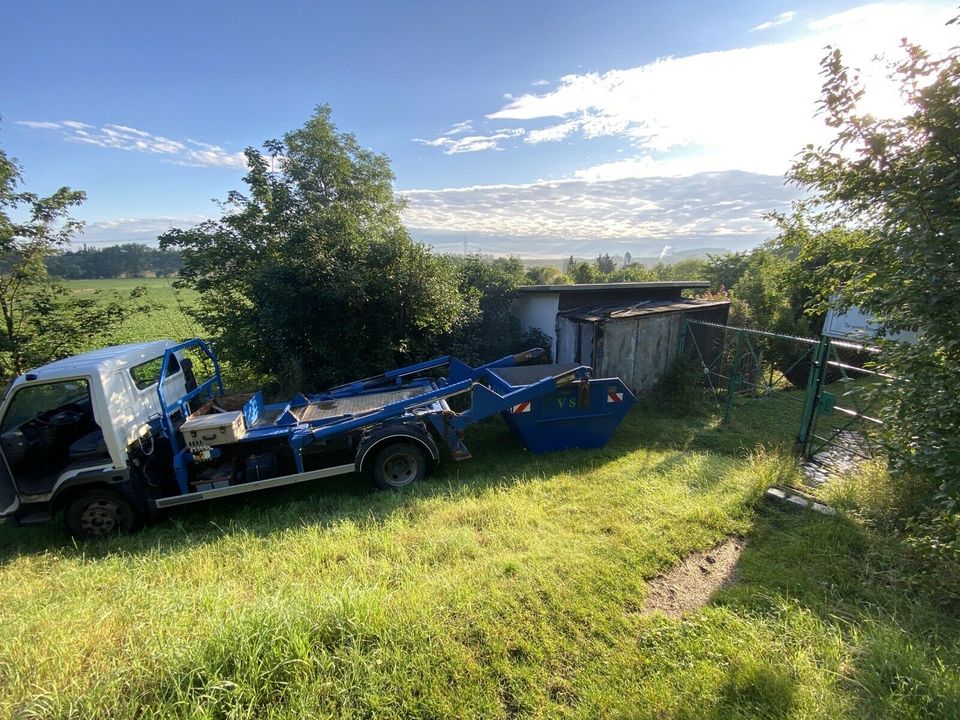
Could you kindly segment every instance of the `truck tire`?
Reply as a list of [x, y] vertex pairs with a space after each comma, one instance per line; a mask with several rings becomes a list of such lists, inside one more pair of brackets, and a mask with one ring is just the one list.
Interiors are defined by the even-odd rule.
[[386, 445], [376, 453], [371, 466], [371, 475], [374, 482], [379, 488], [396, 490], [404, 488], [413, 482], [421, 479], [425, 476], [427, 468], [427, 461], [421, 449], [412, 443], [397, 442]]
[[114, 534], [125, 534], [131, 532], [136, 524], [138, 517], [134, 508], [121, 494], [108, 489], [93, 489], [79, 493], [66, 504], [64, 517], [67, 530], [75, 538], [83, 540], [99, 538]]

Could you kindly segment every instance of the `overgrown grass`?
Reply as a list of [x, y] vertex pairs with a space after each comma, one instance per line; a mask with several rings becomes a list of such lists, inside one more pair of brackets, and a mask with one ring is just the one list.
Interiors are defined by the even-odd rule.
[[[913, 570], [894, 540], [850, 515], [786, 514], [758, 503], [763, 487], [796, 471], [792, 462], [777, 450], [760, 451], [709, 413], [680, 419], [653, 406], [635, 409], [605, 450], [533, 456], [522, 450], [498, 421], [470, 432], [475, 459], [459, 465], [446, 458], [439, 474], [402, 494], [374, 492], [359, 478], [351, 477], [181, 511], [132, 537], [75, 547], [55, 528], [20, 530], [0, 527], [0, 715], [26, 717], [670, 717], [960, 717], [960, 633], [955, 606], [924, 582], [906, 582]], [[706, 548], [732, 533], [748, 537], [739, 583], [681, 621], [641, 613], [646, 581], [692, 550]], [[784, 421], [769, 429], [778, 401], [769, 398], [741, 410], [737, 418], [764, 427], [770, 446], [789, 443], [793, 429]]]
[[143, 301], [152, 308], [149, 313], [128, 318], [112, 339], [117, 343], [137, 342], [167, 338], [181, 340], [196, 336], [200, 331], [185, 311], [196, 301], [197, 295], [195, 291], [174, 289], [172, 278], [127, 278], [121, 279], [77, 280], [65, 282], [66, 286], [79, 295], [87, 295], [99, 290], [107, 293], [115, 291], [121, 294], [128, 294], [137, 287], [145, 287], [146, 294]]

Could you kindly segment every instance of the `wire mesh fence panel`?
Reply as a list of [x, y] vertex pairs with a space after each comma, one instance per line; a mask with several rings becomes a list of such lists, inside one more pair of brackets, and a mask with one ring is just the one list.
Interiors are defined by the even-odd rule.
[[818, 339], [791, 336], [688, 319], [683, 328], [681, 351], [686, 360], [701, 370], [701, 385], [708, 389], [723, 412], [723, 423], [732, 423], [738, 406], [744, 402], [776, 396], [779, 408], [792, 407], [797, 411], [782, 410], [778, 420], [794, 429], [799, 452], [809, 459], [839, 449], [843, 455], [861, 459], [874, 456], [879, 448], [879, 429], [881, 425], [877, 387], [892, 379], [872, 368], [879, 352], [875, 348], [825, 337]]
[[[685, 358], [701, 369], [703, 377], [702, 384], [712, 392], [718, 404], [724, 408], [724, 422], [731, 422], [738, 399], [763, 398], [782, 391], [806, 388], [819, 342], [815, 340], [717, 324], [695, 320], [687, 320], [684, 332], [683, 353]], [[784, 393], [782, 397], [796, 402], [798, 406], [802, 406], [803, 398], [794, 393]], [[798, 407], [798, 420], [802, 408]]]

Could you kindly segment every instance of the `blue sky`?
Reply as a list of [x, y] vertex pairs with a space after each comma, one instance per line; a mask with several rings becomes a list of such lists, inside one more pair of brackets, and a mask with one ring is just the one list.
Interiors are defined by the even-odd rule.
[[764, 213], [785, 207], [798, 194], [779, 179], [803, 144], [827, 137], [813, 114], [820, 84], [817, 61], [831, 42], [866, 70], [869, 109], [889, 114], [903, 112], [873, 56], [893, 57], [902, 34], [937, 51], [955, 43], [955, 31], [943, 25], [954, 13], [951, 3], [759, 2], [349, 2], [105, 2], [91, 3], [0, 0], [5, 56], [0, 82], [0, 144], [23, 164], [28, 188], [44, 193], [64, 184], [87, 191], [89, 200], [77, 214], [89, 224], [82, 240], [93, 243], [151, 240], [168, 226], [185, 226], [218, 212], [211, 201], [242, 185], [241, 150], [301, 125], [317, 104], [330, 103], [336, 124], [391, 159], [398, 189], [410, 200], [405, 220], [413, 235], [443, 250], [461, 246], [534, 257], [611, 252], [656, 253], [660, 247], [747, 247], [770, 235]]

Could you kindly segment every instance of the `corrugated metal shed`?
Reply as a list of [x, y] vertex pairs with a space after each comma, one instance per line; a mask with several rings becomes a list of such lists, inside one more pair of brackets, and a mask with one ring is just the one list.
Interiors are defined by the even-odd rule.
[[678, 355], [681, 331], [684, 317], [726, 324], [730, 302], [675, 298], [666, 300], [647, 300], [585, 308], [575, 308], [560, 312], [557, 317], [557, 362], [578, 362], [593, 366], [595, 377], [620, 377], [634, 393], [649, 392]]

